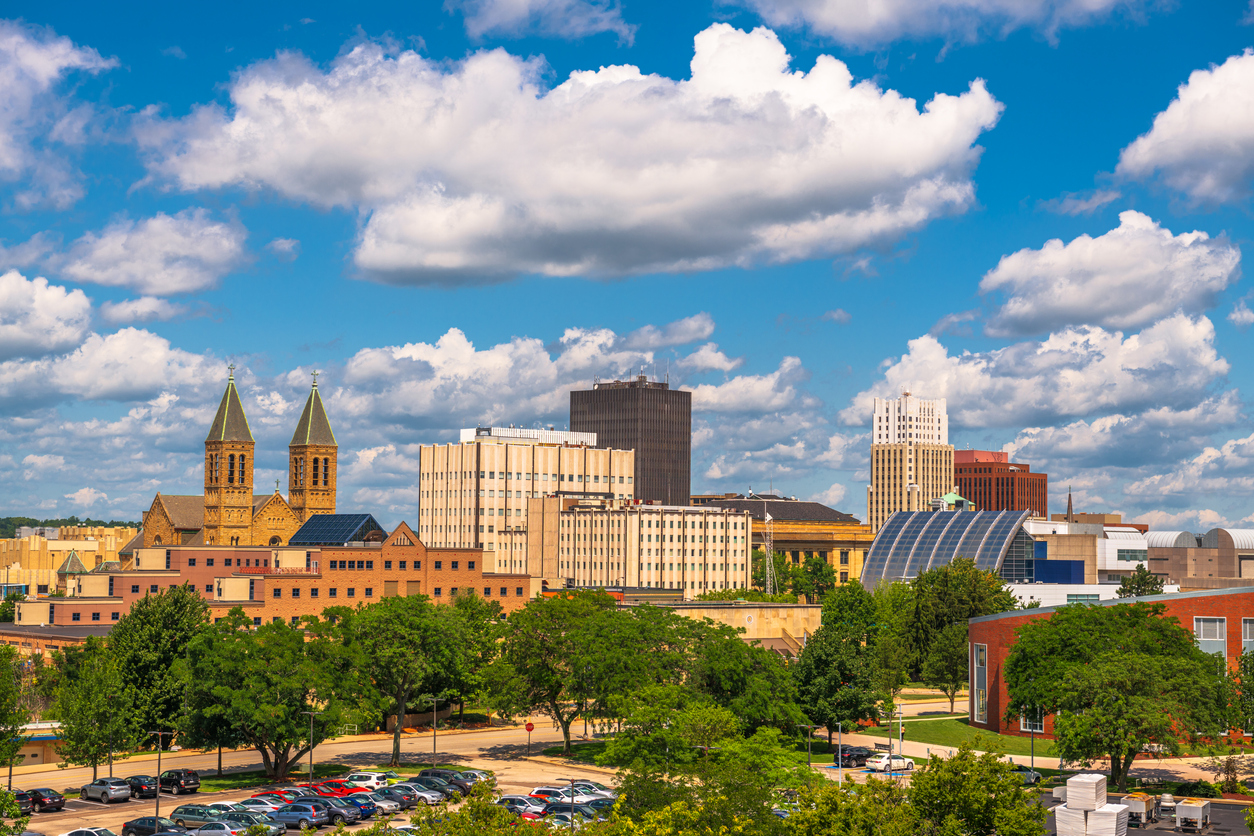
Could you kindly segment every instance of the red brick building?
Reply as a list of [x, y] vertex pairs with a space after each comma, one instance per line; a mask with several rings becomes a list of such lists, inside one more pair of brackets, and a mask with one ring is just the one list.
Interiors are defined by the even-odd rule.
[[[1004, 664], [1016, 640], [1016, 630], [1029, 622], [1051, 616], [1057, 607], [1015, 611], [971, 619], [969, 625], [970, 673], [970, 695], [969, 721], [971, 725], [1004, 734], [1027, 735], [1031, 733], [1025, 720], [1006, 723], [1003, 716], [1009, 703], [1008, 689], [1003, 678]], [[1095, 606], [1113, 606], [1134, 601], [1163, 602], [1166, 606], [1166, 615], [1177, 619], [1183, 628], [1192, 631], [1200, 647], [1207, 652], [1222, 653], [1231, 667], [1245, 650], [1254, 646], [1254, 587], [1241, 587], [1097, 602]], [[1047, 715], [1036, 727], [1037, 734], [1052, 735], [1052, 716]]]
[[219, 618], [238, 605], [258, 624], [278, 620], [294, 622], [306, 615], [319, 615], [326, 606], [367, 604], [388, 596], [425, 594], [437, 603], [448, 602], [458, 591], [471, 590], [488, 599], [499, 601], [507, 613], [520, 608], [539, 592], [539, 582], [528, 575], [485, 573], [481, 549], [428, 549], [404, 522], [391, 533], [373, 542], [311, 547], [178, 546], [136, 549], [133, 569], [94, 571], [67, 576], [64, 588], [66, 596], [26, 600], [17, 605], [16, 625], [84, 626], [113, 624], [142, 596], [186, 583], [199, 592], [209, 605], [211, 618]]
[[1009, 462], [1007, 453], [996, 451], [954, 450], [954, 480], [960, 495], [974, 503], [977, 509], [994, 511], [1009, 510], [1030, 510], [1035, 517], [1048, 518], [1048, 476], [1044, 473], [1032, 473], [1028, 464]]

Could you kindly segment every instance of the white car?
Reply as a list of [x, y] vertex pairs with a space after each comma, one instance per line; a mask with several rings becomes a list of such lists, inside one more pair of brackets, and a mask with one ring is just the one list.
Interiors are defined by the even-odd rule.
[[614, 789], [598, 782], [589, 780], [575, 781], [574, 786], [577, 792], [582, 792], [592, 795], [598, 795], [609, 798], [617, 798], [618, 794]]
[[388, 786], [388, 779], [386, 774], [381, 772], [357, 772], [346, 776], [343, 780], [347, 783], [370, 790]]
[[107, 828], [99, 827], [89, 827], [69, 831], [59, 836], [117, 836], [114, 832]]
[[249, 811], [259, 813], [264, 815], [274, 811], [285, 805], [265, 798], [247, 798], [239, 801], [238, 805], [245, 808]]
[[[569, 801], [572, 797], [571, 787], [567, 786], [563, 787], [556, 786], [535, 787], [529, 795], [540, 798], [546, 801]], [[573, 798], [574, 804], [581, 805], [586, 804], [603, 796], [590, 794], [576, 790]]]
[[866, 767], [872, 771], [885, 772], [899, 772], [914, 770], [915, 762], [910, 758], [895, 754], [880, 754], [867, 759]]

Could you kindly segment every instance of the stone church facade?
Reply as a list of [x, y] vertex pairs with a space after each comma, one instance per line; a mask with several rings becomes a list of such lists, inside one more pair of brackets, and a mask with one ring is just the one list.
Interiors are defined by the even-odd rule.
[[157, 494], [143, 521], [143, 546], [178, 545], [269, 546], [285, 545], [310, 515], [336, 513], [338, 449], [315, 379], [289, 446], [288, 497], [283, 497], [277, 489], [271, 494], [254, 494], [254, 439], [233, 378], [233, 366], [226, 388], [205, 443], [204, 492], [202, 496]]

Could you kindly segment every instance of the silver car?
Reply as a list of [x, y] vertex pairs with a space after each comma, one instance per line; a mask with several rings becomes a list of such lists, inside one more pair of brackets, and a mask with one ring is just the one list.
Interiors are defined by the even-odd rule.
[[193, 835], [198, 836], [236, 836], [248, 830], [251, 825], [240, 822], [221, 820], [207, 823], [197, 829], [188, 831], [189, 836]]
[[412, 792], [417, 796], [419, 800], [429, 805], [437, 805], [444, 799], [444, 795], [436, 790], [414, 784], [406, 783], [393, 784], [393, 788], [401, 788]]
[[401, 806], [397, 801], [375, 792], [358, 791], [350, 795], [366, 797], [375, 804], [379, 814], [391, 815], [400, 812]]
[[80, 791], [80, 798], [84, 800], [93, 799], [107, 804], [116, 801], [128, 801], [131, 796], [131, 789], [129, 784], [124, 778], [106, 778], [97, 779], [82, 787]]

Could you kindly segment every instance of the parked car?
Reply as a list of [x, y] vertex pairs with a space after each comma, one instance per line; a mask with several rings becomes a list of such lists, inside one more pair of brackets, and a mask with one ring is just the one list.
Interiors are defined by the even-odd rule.
[[129, 776], [125, 779], [130, 787], [132, 798], [145, 798], [156, 797], [158, 793], [158, 785], [156, 777], [145, 775]]
[[175, 795], [186, 793], [194, 793], [200, 790], [200, 780], [198, 774], [195, 770], [185, 769], [175, 769], [162, 772], [159, 779], [160, 792], [170, 792]]
[[101, 827], [87, 827], [76, 829], [59, 835], [62, 836], [118, 836], [114, 832], [107, 828]]
[[84, 800], [93, 799], [107, 804], [116, 801], [125, 801], [130, 799], [131, 793], [129, 784], [122, 778], [105, 778], [97, 779], [82, 787], [80, 791], [80, 798]]
[[498, 799], [495, 803], [527, 818], [540, 818], [543, 814], [545, 803], [539, 799], [523, 795], [506, 795]]
[[578, 829], [582, 827], [585, 821], [583, 817], [577, 814], [573, 815], [568, 812], [561, 812], [552, 814], [544, 817], [543, 821], [555, 829]]
[[170, 819], [163, 817], [145, 816], [122, 823], [122, 836], [153, 836], [160, 832], [182, 832], [186, 829]]
[[573, 813], [580, 816], [589, 821], [596, 821], [604, 818], [590, 806], [570, 803], [566, 801], [553, 801], [546, 804], [542, 812], [545, 817], [558, 813]]
[[842, 767], [849, 768], [864, 767], [868, 759], [874, 756], [875, 753], [869, 748], [858, 746], [842, 746], [839, 755]]
[[234, 836], [244, 833], [248, 830], [249, 825], [237, 822], [224, 820], [219, 820], [207, 823], [189, 833], [198, 836]]
[[439, 778], [460, 789], [463, 795], [469, 794], [471, 788], [475, 780], [463, 777], [460, 772], [452, 770], [440, 768], [429, 768], [422, 770], [419, 774], [420, 777], [432, 777]]
[[297, 802], [283, 807], [273, 813], [271, 817], [290, 828], [294, 826], [301, 830], [311, 827], [320, 827], [328, 823], [329, 817], [324, 810], [309, 803]]
[[32, 799], [34, 810], [40, 812], [64, 809], [65, 796], [51, 788], [38, 788], [27, 791]]
[[364, 820], [373, 817], [378, 810], [377, 806], [373, 800], [359, 793], [353, 793], [340, 797], [340, 800], [356, 805], [359, 809]]
[[599, 795], [611, 798], [617, 798], [617, 791], [612, 788], [598, 782], [589, 780], [583, 780], [574, 782], [575, 789], [590, 795]]
[[409, 782], [404, 782], [392, 785], [389, 789], [406, 791], [411, 792], [416, 795], [419, 801], [432, 805], [438, 804], [446, 798], [445, 794], [439, 790], [431, 787], [422, 786]]
[[29, 814], [33, 812], [34, 803], [31, 795], [24, 791], [14, 789], [13, 793], [20, 814]]
[[913, 770], [915, 764], [912, 759], [898, 754], [879, 754], [867, 760], [866, 766], [873, 771], [884, 772], [896, 772]]
[[416, 806], [421, 802], [418, 796], [413, 790], [406, 788], [389, 786], [380, 788], [373, 792], [397, 803], [402, 810], [407, 810]]
[[1040, 783], [1042, 779], [1042, 774], [1031, 769], [1030, 767], [1022, 765], [1016, 765], [1011, 771], [1022, 779], [1024, 785], [1032, 786]]
[[261, 797], [255, 797], [243, 799], [238, 802], [239, 805], [246, 808], [251, 811], [263, 814], [267, 814], [288, 803], [276, 797], [271, 798]]
[[460, 774], [466, 777], [474, 776], [477, 783], [478, 781], [486, 782], [490, 786], [496, 786], [496, 778], [492, 773], [482, 770], [467, 769], [469, 770], [462, 770]]
[[327, 815], [329, 823], [334, 826], [358, 822], [363, 818], [361, 808], [338, 797], [318, 797], [298, 799], [296, 803], [309, 804], [323, 810]]
[[358, 787], [372, 790], [382, 787], [387, 786], [389, 782], [385, 774], [381, 772], [356, 772], [345, 776], [342, 780], [347, 783], [353, 784]]
[[572, 795], [571, 787], [560, 787], [547, 786], [534, 788], [530, 795], [548, 800], [561, 800], [572, 801], [576, 804], [585, 804], [599, 796], [592, 795], [577, 791]]
[[290, 788], [283, 788], [281, 789], [268, 790], [254, 795], [253, 798], [266, 799], [277, 799], [280, 803], [276, 806], [284, 806], [295, 801], [301, 794]]
[[202, 804], [184, 804], [177, 807], [171, 812], [170, 817], [180, 826], [190, 830], [219, 819], [221, 815], [221, 811]]
[[223, 814], [223, 820], [229, 822], [237, 822], [247, 829], [258, 826], [266, 827], [268, 836], [281, 836], [286, 830], [286, 826], [268, 816], [258, 813], [233, 811]]
[[250, 812], [242, 805], [231, 802], [211, 802], [205, 804], [205, 806], [223, 813], [230, 812]]
[[605, 797], [588, 802], [587, 806], [595, 810], [602, 815], [607, 815], [617, 802], [617, 798]]
[[320, 793], [326, 795], [345, 795], [355, 791], [359, 788], [343, 780], [336, 779], [319, 782], [312, 785], [306, 784], [299, 785], [299, 786], [311, 788]]
[[392, 815], [400, 812], [401, 808], [400, 804], [394, 800], [375, 792], [363, 790], [345, 797], [354, 800], [363, 798], [368, 799], [375, 804], [378, 813], [385, 815]]
[[439, 792], [445, 799], [456, 800], [466, 794], [461, 788], [439, 778], [429, 777], [411, 778], [405, 785], [417, 788]]

